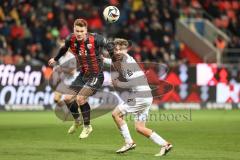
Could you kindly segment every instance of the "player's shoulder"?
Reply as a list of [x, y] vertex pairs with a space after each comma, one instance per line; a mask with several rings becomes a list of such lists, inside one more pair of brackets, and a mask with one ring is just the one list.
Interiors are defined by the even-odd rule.
[[65, 41], [69, 41], [76, 36], [75, 35], [74, 33], [70, 33], [66, 38]]
[[103, 45], [107, 43], [107, 39], [102, 35], [98, 33], [90, 33], [88, 34], [93, 36], [97, 46], [105, 46]]
[[96, 32], [89, 32], [89, 35], [95, 36], [99, 36], [100, 34]]
[[136, 63], [135, 59], [127, 53], [125, 53], [124, 56], [124, 61], [128, 63]]
[[95, 39], [103, 39], [105, 37], [103, 35], [95, 32], [93, 33], [89, 33], [89, 35], [95, 37]]
[[70, 38], [75, 37], [75, 34], [74, 33], [70, 33], [66, 38]]

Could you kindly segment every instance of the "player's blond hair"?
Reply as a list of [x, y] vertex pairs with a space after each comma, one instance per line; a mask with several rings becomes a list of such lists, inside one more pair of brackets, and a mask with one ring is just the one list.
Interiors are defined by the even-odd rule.
[[115, 38], [113, 42], [114, 42], [114, 45], [117, 45], [129, 47], [129, 43], [128, 40], [121, 38]]

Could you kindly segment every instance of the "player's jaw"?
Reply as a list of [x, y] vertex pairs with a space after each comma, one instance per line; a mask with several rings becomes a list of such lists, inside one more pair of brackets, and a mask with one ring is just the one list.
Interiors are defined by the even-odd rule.
[[113, 57], [115, 61], [121, 61], [123, 57], [123, 54], [121, 53], [114, 53]]
[[113, 56], [116, 61], [121, 61], [124, 55], [124, 53], [127, 53], [127, 49], [126, 49], [119, 45], [116, 45], [114, 51], [114, 55]]
[[74, 34], [76, 35], [76, 39], [79, 40], [84, 40], [86, 38], [86, 34], [83, 35], [79, 34], [81, 35], [78, 34]]

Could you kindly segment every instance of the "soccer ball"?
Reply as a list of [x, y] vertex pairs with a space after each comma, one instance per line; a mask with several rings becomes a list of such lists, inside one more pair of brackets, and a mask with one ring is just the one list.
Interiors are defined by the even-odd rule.
[[108, 22], [111, 23], [115, 22], [119, 19], [120, 15], [120, 12], [117, 7], [113, 6], [109, 6], [105, 8], [103, 12], [104, 19]]

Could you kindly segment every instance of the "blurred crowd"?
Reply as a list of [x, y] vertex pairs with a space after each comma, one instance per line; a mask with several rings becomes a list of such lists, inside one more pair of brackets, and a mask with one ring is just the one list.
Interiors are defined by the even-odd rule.
[[226, 31], [231, 39], [231, 41], [226, 48], [228, 48], [228, 49], [225, 54], [230, 60], [232, 62], [236, 61], [235, 59], [240, 57], [240, 11], [239, 13], [240, 7], [240, 1], [238, 0], [215, 0], [217, 1], [206, 0], [206, 3], [203, 4], [204, 8], [210, 15], [214, 17], [214, 24], [221, 29]]
[[[0, 63], [17, 64], [25, 64], [42, 65], [47, 63], [48, 59], [57, 53], [59, 45], [66, 36], [72, 32], [72, 27], [73, 23], [76, 18], [84, 18], [89, 22], [89, 32], [97, 32], [108, 37], [120, 37], [130, 39], [135, 43], [129, 53], [138, 61], [146, 61], [172, 63], [177, 63], [183, 61], [180, 57], [181, 48], [184, 45], [175, 39], [175, 21], [178, 17], [191, 16], [193, 11], [204, 9], [215, 18], [214, 23], [220, 27], [224, 27], [232, 32], [234, 36], [232, 36], [233, 40], [229, 47], [238, 48], [240, 47], [239, 39], [240, 33], [238, 9], [239, 10], [240, 4], [235, 2], [229, 2], [231, 7], [221, 1], [204, 0], [200, 1], [196, 0], [115, 0], [45, 0], [38, 1], [34, 0], [0, 0]], [[121, 15], [119, 20], [113, 24], [107, 24], [103, 19], [102, 14], [103, 8], [109, 5], [113, 5], [119, 8]], [[203, 16], [196, 11], [195, 17]], [[226, 25], [226, 19], [229, 19]]]
[[198, 18], [205, 18], [211, 20], [214, 24], [216, 26], [220, 29], [224, 31], [230, 38], [231, 39], [230, 43], [226, 44], [221, 37], [217, 37], [215, 41], [215, 46], [221, 50], [224, 50], [226, 56], [233, 58], [240, 57], [240, 5], [240, 1], [238, 0], [173, 0], [174, 8], [179, 9], [180, 13], [179, 17]]
[[[72, 25], [75, 18], [85, 18], [89, 24], [89, 30], [92, 32], [97, 32], [108, 37], [121, 37], [131, 39], [134, 43], [133, 47], [130, 52], [138, 61], [160, 61], [169, 62], [170, 60], [175, 61], [178, 57], [180, 46], [179, 42], [174, 39], [174, 31], [175, 29], [174, 22], [177, 17], [177, 13], [170, 9], [170, 1], [163, 1], [151, 0], [147, 1], [139, 0], [60, 0], [44, 0], [40, 1], [30, 0], [2, 0], [0, 10], [0, 36], [1, 60], [5, 63], [10, 63], [17, 64], [28, 63], [37, 65], [46, 63], [48, 59], [56, 53], [59, 47], [59, 42], [65, 38], [68, 34], [72, 32]], [[114, 5], [119, 8], [121, 15], [119, 21], [113, 24], [106, 24], [102, 16], [102, 10], [108, 5]]]

